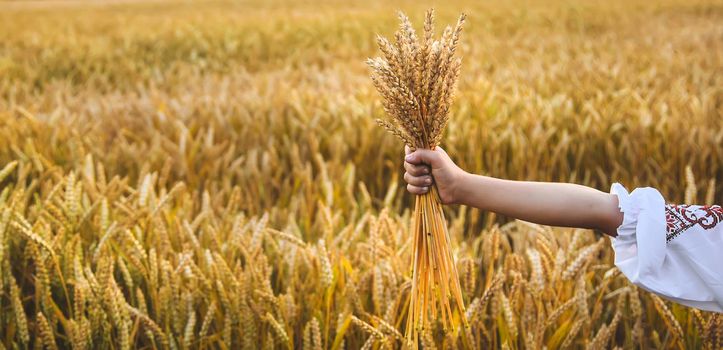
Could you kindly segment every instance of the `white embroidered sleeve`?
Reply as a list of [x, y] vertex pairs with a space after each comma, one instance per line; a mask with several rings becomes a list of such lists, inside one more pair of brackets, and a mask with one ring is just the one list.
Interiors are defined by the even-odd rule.
[[720, 206], [666, 205], [664, 198], [655, 188], [639, 188], [630, 193], [620, 184], [616, 183], [611, 186], [610, 193], [617, 195], [619, 200], [619, 207], [624, 216], [623, 222], [617, 230], [618, 236], [612, 239], [612, 245], [615, 252], [615, 264], [630, 281], [644, 289], [681, 304], [708, 311], [723, 312], [723, 210]]

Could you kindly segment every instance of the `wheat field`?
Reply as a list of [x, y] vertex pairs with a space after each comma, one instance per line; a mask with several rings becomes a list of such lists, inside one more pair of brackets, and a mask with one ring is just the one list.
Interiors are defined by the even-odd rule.
[[[390, 349], [402, 347], [411, 286], [411, 220], [414, 197], [403, 190], [402, 144], [373, 122], [385, 113], [365, 65], [366, 58], [378, 55], [375, 38], [396, 31], [398, 9], [408, 14], [419, 30], [426, 9], [434, 6], [439, 23], [453, 23], [461, 11], [468, 15], [460, 53], [463, 58], [458, 91], [441, 145], [467, 171], [510, 179], [576, 182], [606, 191], [613, 182], [658, 188], [670, 203], [723, 203], [723, 5], [719, 1], [673, 0], [447, 2], [331, 1], [96, 2], [64, 1], [0, 1], [0, 349], [196, 349]], [[475, 348], [534, 349], [722, 349], [723, 317], [667, 302], [631, 285], [614, 266], [609, 240], [598, 232], [535, 225], [460, 206], [445, 208], [469, 326], [466, 331]], [[459, 333], [445, 332], [439, 323], [421, 337], [423, 349], [454, 349], [462, 346]]]

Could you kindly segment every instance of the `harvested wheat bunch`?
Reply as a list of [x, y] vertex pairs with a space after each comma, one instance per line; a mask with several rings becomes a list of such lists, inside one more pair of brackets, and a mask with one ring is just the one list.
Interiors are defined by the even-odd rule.
[[[379, 124], [401, 139], [411, 148], [433, 149], [438, 145], [448, 120], [449, 109], [453, 99], [462, 59], [455, 56], [465, 15], [461, 15], [455, 27], [447, 27], [439, 40], [433, 40], [433, 30], [434, 14], [432, 9], [426, 13], [424, 24], [424, 37], [419, 40], [408, 18], [400, 13], [401, 25], [393, 43], [382, 37], [377, 39], [383, 57], [369, 59], [368, 63], [372, 69], [371, 79], [382, 97], [384, 109], [389, 118], [377, 120]], [[467, 326], [458, 275], [451, 252], [451, 243], [436, 186], [432, 186], [431, 192], [416, 197], [414, 220], [414, 241], [413, 280], [406, 326], [406, 338], [416, 349], [421, 335], [440, 314], [445, 330], [450, 328], [458, 333], [460, 324]], [[453, 297], [456, 305], [454, 310], [450, 305], [449, 297]]]

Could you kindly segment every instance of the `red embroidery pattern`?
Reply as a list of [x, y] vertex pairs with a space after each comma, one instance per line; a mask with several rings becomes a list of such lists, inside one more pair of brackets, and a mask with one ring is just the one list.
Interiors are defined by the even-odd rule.
[[669, 242], [688, 229], [696, 225], [700, 225], [703, 229], [708, 230], [714, 227], [719, 223], [723, 222], [723, 208], [717, 205], [713, 206], [681, 205], [668, 204], [665, 208], [667, 227], [666, 242]]

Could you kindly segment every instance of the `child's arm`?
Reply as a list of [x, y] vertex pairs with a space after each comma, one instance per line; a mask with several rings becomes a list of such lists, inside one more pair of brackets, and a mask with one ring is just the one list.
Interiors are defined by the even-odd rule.
[[[485, 176], [470, 174], [457, 167], [443, 150], [438, 147], [435, 151], [421, 150], [408, 154], [405, 158], [405, 180], [411, 193], [418, 194], [427, 192], [433, 178], [438, 188], [442, 201], [446, 204], [463, 204], [498, 213], [510, 217], [545, 225], [587, 228], [597, 229], [614, 237], [623, 219], [623, 214], [619, 211], [617, 196], [579, 185], [566, 183], [554, 183], [504, 180]], [[430, 167], [432, 174], [428, 175]]]

